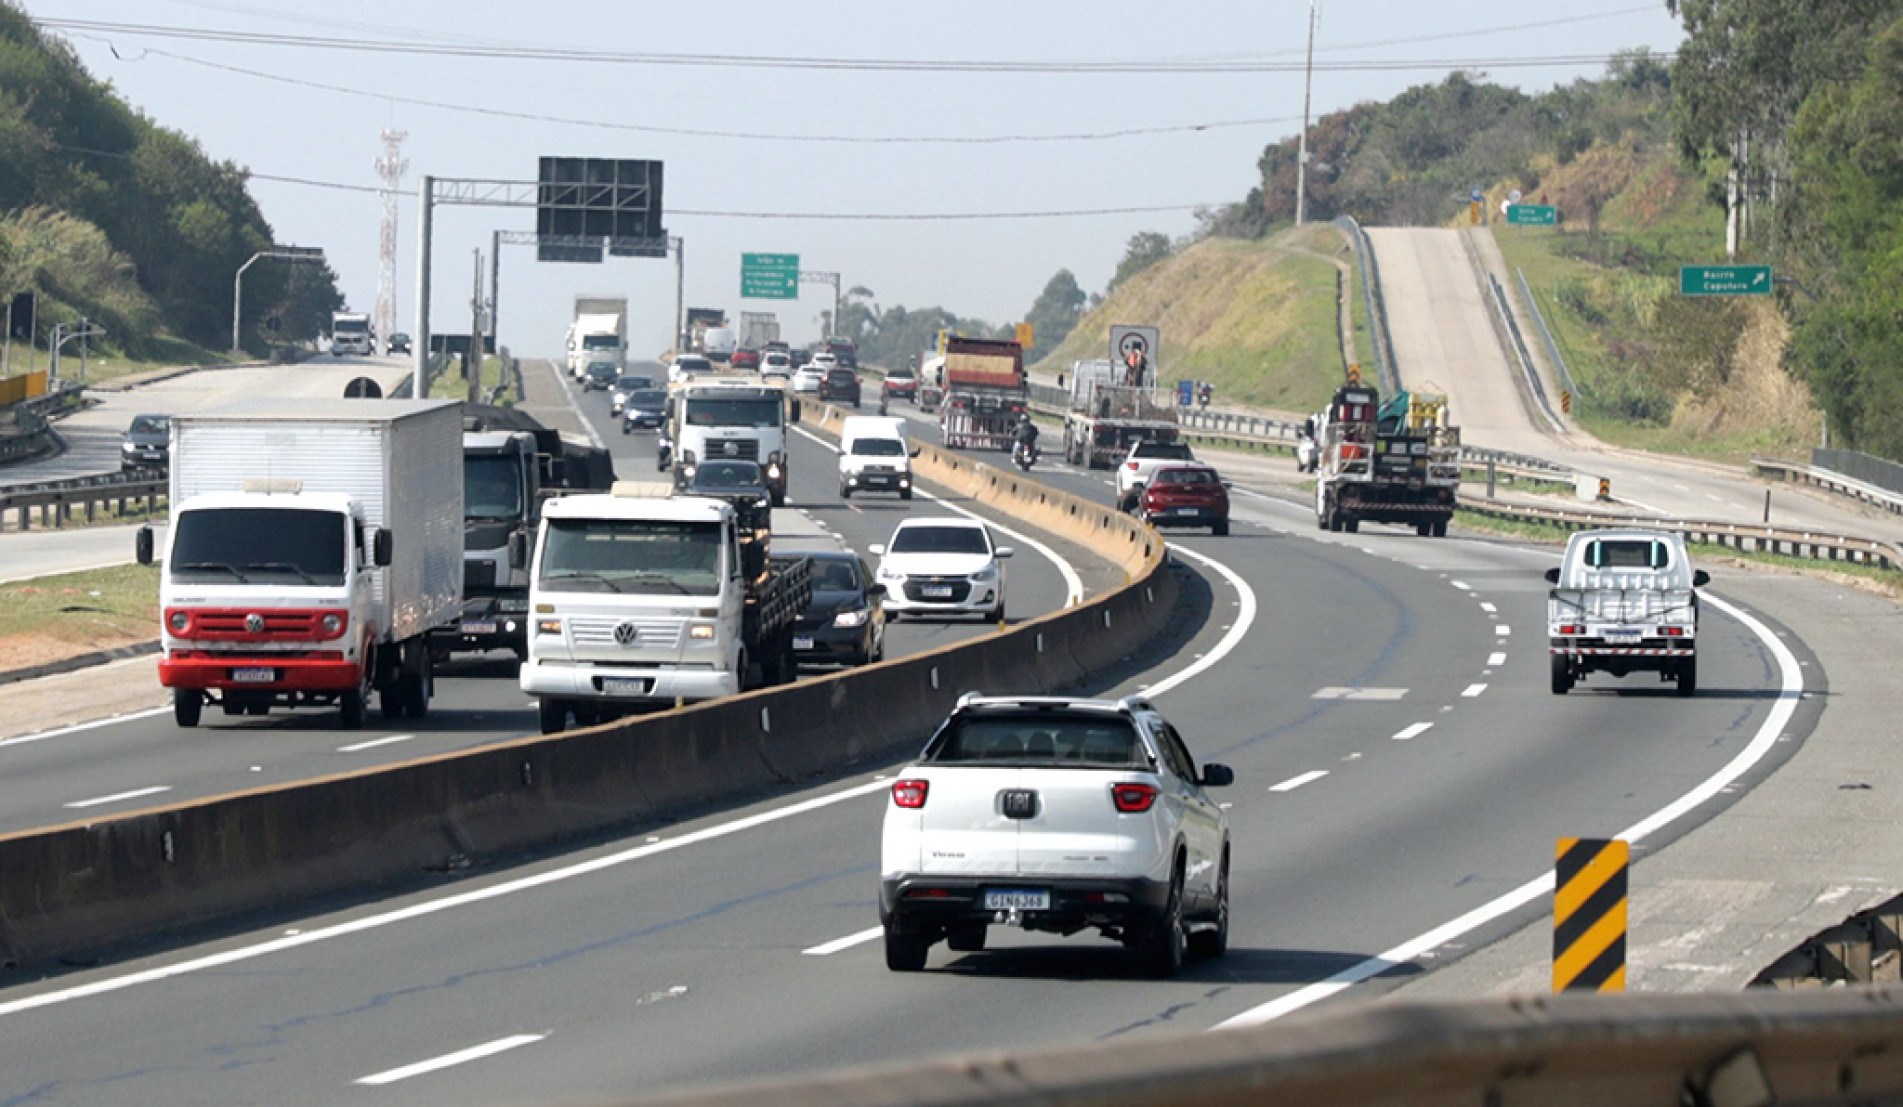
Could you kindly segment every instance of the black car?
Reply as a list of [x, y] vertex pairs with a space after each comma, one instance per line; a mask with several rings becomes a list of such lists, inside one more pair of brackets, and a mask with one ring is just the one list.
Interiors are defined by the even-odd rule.
[[825, 344], [825, 348], [834, 355], [841, 366], [853, 369], [858, 369], [857, 356], [857, 346], [853, 340], [844, 338], [828, 338]]
[[169, 459], [169, 415], [157, 414], [137, 415], [125, 433], [121, 448], [121, 471], [148, 469], [166, 470]]
[[630, 390], [624, 404], [622, 430], [624, 434], [641, 429], [657, 429], [663, 425], [667, 390], [649, 387]]
[[789, 356], [792, 368], [796, 369], [810, 362], [813, 355], [810, 349], [802, 347], [789, 350]]
[[831, 402], [850, 403], [855, 409], [861, 406], [861, 389], [859, 377], [853, 369], [841, 366], [826, 370], [819, 384], [818, 395], [821, 402]]
[[584, 378], [584, 391], [610, 390], [620, 373], [619, 369], [612, 361], [596, 361], [587, 366]]
[[386, 353], [390, 355], [408, 354], [412, 352], [411, 338], [408, 334], [399, 332], [391, 335], [386, 343]]
[[883, 660], [885, 640], [884, 586], [875, 583], [865, 562], [852, 550], [830, 550], [796, 554], [811, 561], [812, 598], [794, 629], [794, 647], [800, 664], [835, 664], [858, 666]]

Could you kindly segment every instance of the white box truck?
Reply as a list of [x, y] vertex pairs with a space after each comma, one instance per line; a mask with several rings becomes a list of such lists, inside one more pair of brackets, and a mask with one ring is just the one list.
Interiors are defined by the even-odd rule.
[[574, 300], [574, 311], [567, 339], [568, 370], [578, 381], [585, 376], [588, 364], [595, 360], [611, 360], [618, 371], [626, 365], [628, 347], [627, 332], [628, 303], [625, 297], [591, 296], [577, 295]]
[[[385, 717], [423, 717], [433, 692], [427, 633], [457, 615], [462, 602], [464, 512], [461, 404], [446, 401], [316, 400], [249, 402], [172, 419], [170, 481], [172, 516], [162, 554], [160, 682], [171, 690], [178, 725], [197, 726], [205, 703], [218, 703], [228, 715], [261, 715], [276, 707], [336, 704], [345, 729], [362, 724], [370, 692], [378, 692]], [[154, 561], [154, 532], [141, 528], [137, 553], [141, 564]]]

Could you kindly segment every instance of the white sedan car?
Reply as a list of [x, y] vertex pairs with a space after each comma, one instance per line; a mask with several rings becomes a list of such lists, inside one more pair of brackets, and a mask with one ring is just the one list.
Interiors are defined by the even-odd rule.
[[885, 607], [889, 619], [896, 621], [901, 614], [976, 614], [994, 622], [1004, 620], [1006, 607], [1004, 570], [1001, 562], [1014, 554], [1011, 547], [995, 546], [988, 528], [978, 520], [952, 517], [909, 518], [898, 525], [888, 543], [870, 545], [867, 550], [881, 559], [875, 581], [887, 588]]
[[1124, 944], [1152, 976], [1173, 976], [1189, 955], [1216, 957], [1226, 952], [1229, 917], [1230, 842], [1227, 815], [1204, 789], [1232, 784], [1235, 774], [1223, 764], [1196, 765], [1176, 730], [1141, 696], [1115, 701], [1036, 697], [984, 697], [965, 695], [913, 764], [897, 773], [883, 825], [880, 910], [888, 969], [914, 972], [924, 967], [930, 947], [941, 939], [957, 953], [983, 950], [988, 926], [1001, 925], [1064, 936], [1089, 928]]
[[792, 378], [792, 388], [797, 393], [817, 393], [825, 373], [825, 368], [816, 367], [814, 363], [810, 362], [794, 371]]

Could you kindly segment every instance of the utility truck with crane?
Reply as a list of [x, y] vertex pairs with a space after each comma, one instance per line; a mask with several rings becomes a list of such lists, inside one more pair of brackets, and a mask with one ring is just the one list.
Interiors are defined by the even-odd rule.
[[1383, 404], [1375, 387], [1351, 382], [1336, 391], [1317, 430], [1318, 449], [1316, 501], [1317, 526], [1325, 530], [1355, 532], [1363, 520], [1413, 526], [1420, 536], [1444, 536], [1455, 511], [1461, 475], [1459, 428], [1449, 422], [1446, 396], [1400, 391]]
[[[1180, 435], [1176, 409], [1155, 388], [1155, 374], [1145, 358], [1132, 365], [1120, 366], [1107, 359], [1075, 361], [1070, 375], [1068, 408], [1064, 430], [1065, 459], [1069, 464], [1095, 469], [1115, 468], [1127, 462], [1136, 443], [1174, 443]], [[1120, 499], [1128, 490], [1119, 488]]]

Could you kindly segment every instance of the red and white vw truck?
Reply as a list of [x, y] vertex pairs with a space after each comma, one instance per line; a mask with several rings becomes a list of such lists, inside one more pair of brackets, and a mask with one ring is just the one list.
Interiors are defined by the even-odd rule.
[[[457, 617], [462, 602], [463, 536], [462, 418], [460, 404], [443, 400], [255, 400], [203, 413], [174, 416], [171, 426], [170, 522], [164, 542], [160, 591], [162, 629], [160, 683], [172, 690], [177, 724], [196, 727], [206, 703], [219, 704], [227, 715], [263, 715], [273, 708], [336, 704], [344, 728], [360, 726], [373, 690], [386, 718], [423, 717], [434, 691], [426, 632]], [[139, 532], [139, 561], [151, 564], [155, 537], [149, 528]]]

